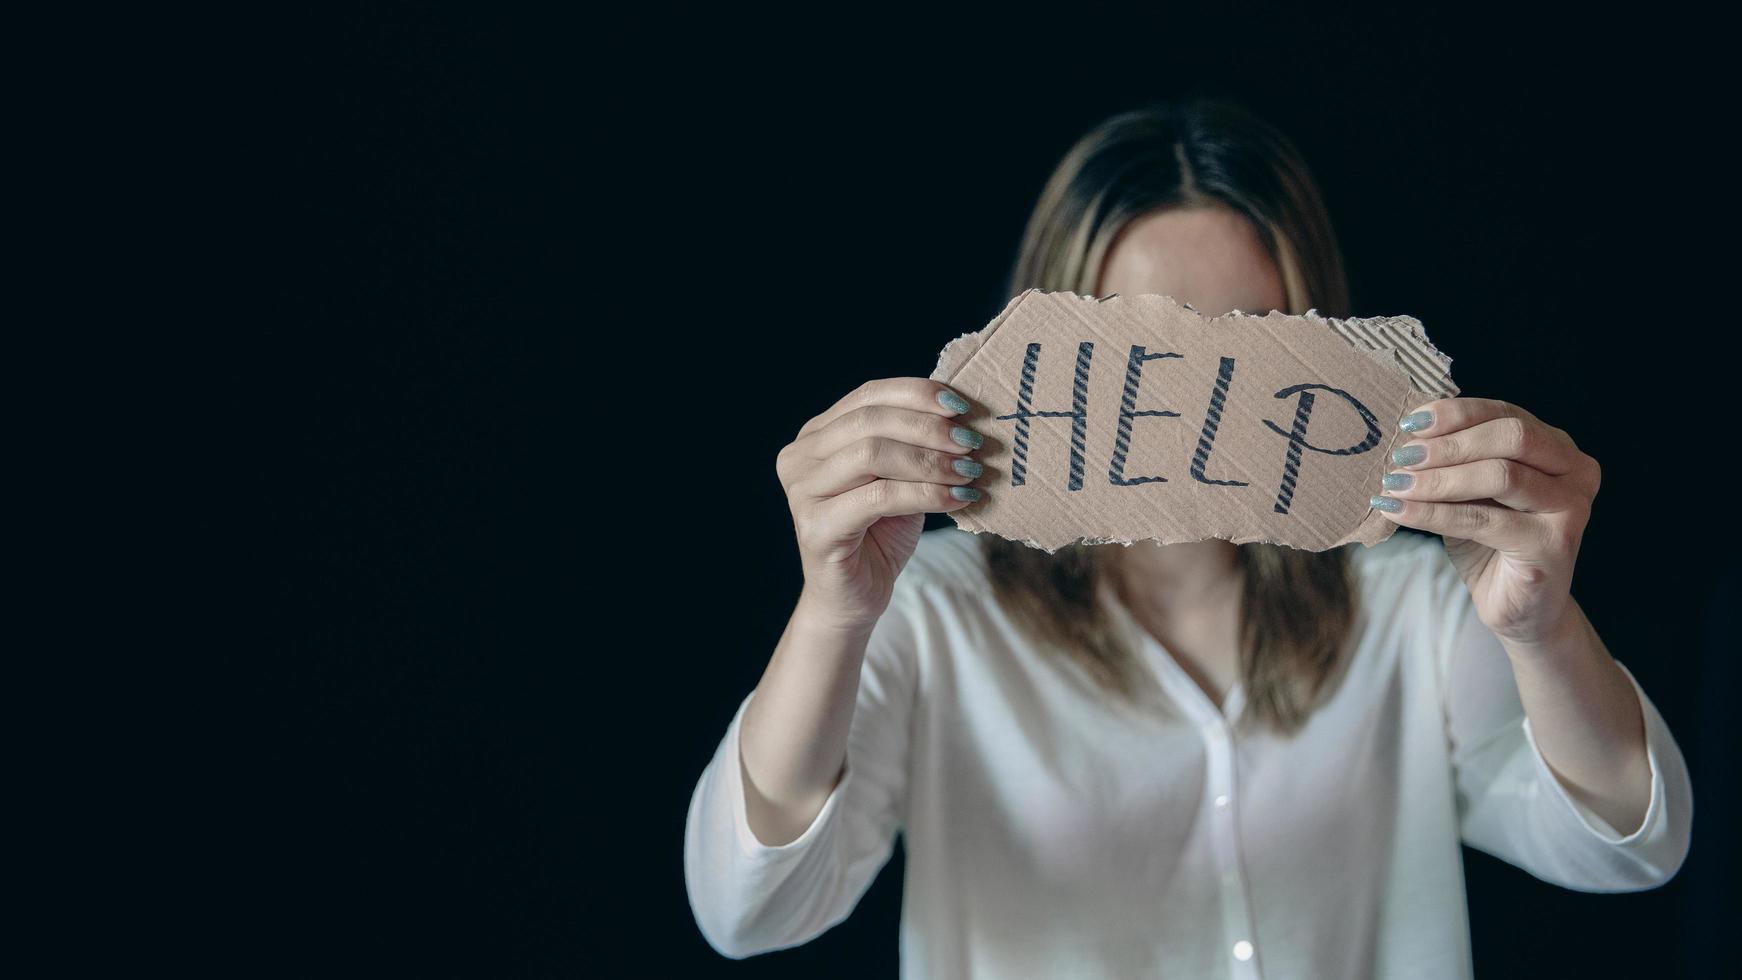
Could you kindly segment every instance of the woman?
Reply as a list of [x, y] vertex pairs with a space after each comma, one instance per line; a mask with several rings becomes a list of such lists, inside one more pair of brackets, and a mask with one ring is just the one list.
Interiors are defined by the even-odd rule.
[[[1599, 469], [1564, 433], [1508, 402], [1458, 397], [1419, 406], [1397, 422], [1410, 435], [1370, 504], [1398, 524], [1444, 537], [1398, 533], [1381, 546], [1314, 553], [1229, 541], [1064, 548], [1055, 555], [950, 529], [921, 535], [924, 512], [954, 511], [979, 498], [982, 410], [930, 379], [872, 380], [808, 423], [778, 457], [802, 555], [806, 586], [759, 684], [743, 702], [694, 792], [686, 827], [686, 877], [697, 922], [717, 951], [735, 958], [805, 942], [847, 916], [903, 832], [907, 858], [900, 957], [907, 977], [1359, 976], [1464, 977], [1471, 971], [1459, 845], [1462, 841], [1570, 889], [1619, 892], [1661, 885], [1677, 871], [1688, 849], [1693, 797], [1681, 754], [1654, 705], [1604, 646], [1568, 592]], [[1030, 221], [1010, 285], [1097, 294], [1168, 294], [1205, 311], [1349, 313], [1339, 252], [1315, 186], [1290, 143], [1236, 106], [1196, 101], [1116, 116], [1078, 142], [1051, 178]]]

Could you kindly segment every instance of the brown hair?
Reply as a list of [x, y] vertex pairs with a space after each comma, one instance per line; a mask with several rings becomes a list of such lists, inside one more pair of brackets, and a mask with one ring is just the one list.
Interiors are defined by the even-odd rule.
[[[1159, 104], [1110, 118], [1079, 139], [1051, 175], [1028, 222], [1006, 296], [1032, 287], [1089, 294], [1096, 290], [1107, 253], [1118, 234], [1135, 219], [1156, 210], [1187, 206], [1220, 206], [1247, 217], [1280, 269], [1291, 314], [1314, 308], [1329, 316], [1349, 316], [1347, 288], [1340, 253], [1319, 191], [1298, 151], [1281, 133], [1236, 104], [1218, 99]], [[1249, 712], [1282, 731], [1294, 731], [1304, 721], [1338, 661], [1356, 615], [1356, 595], [1345, 548], [1316, 553], [1251, 542], [1237, 547], [1241, 584], [1239, 637], [1240, 670]], [[1032, 635], [1076, 661], [1108, 691], [1134, 703], [1150, 677], [1118, 639], [1095, 600], [1107, 567], [1107, 546], [1071, 546], [1052, 554], [988, 535], [984, 539], [995, 596]]]

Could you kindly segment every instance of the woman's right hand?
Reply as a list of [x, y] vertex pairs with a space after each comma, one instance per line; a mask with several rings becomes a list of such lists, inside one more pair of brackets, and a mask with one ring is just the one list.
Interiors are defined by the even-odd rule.
[[930, 379], [900, 378], [869, 381], [802, 426], [796, 438], [779, 452], [777, 470], [788, 497], [806, 580], [800, 605], [833, 626], [868, 629], [888, 606], [895, 580], [916, 547], [926, 513], [956, 511], [980, 499], [981, 491], [969, 486], [984, 470], [969, 454], [983, 445], [983, 436], [955, 420], [969, 410], [969, 403], [950, 388]]

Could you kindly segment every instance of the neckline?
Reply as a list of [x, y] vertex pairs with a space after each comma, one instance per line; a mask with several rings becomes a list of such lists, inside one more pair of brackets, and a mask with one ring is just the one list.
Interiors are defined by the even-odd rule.
[[1121, 630], [1155, 673], [1164, 690], [1201, 723], [1212, 722], [1227, 726], [1238, 720], [1245, 706], [1245, 693], [1242, 680], [1236, 676], [1225, 694], [1222, 704], [1218, 705], [1179, 663], [1172, 653], [1140, 623], [1119, 598], [1115, 589], [1103, 583], [1101, 600], [1113, 615]]

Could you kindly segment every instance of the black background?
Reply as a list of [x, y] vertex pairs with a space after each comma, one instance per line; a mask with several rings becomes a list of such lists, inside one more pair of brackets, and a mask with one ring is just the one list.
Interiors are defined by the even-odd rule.
[[230, 868], [239, 884], [235, 964], [257, 974], [892, 976], [896, 969], [899, 857], [845, 923], [800, 949], [734, 963], [712, 954], [689, 917], [681, 869], [684, 809], [733, 709], [758, 678], [801, 582], [773, 456], [804, 420], [865, 378], [928, 374], [941, 344], [995, 314], [1022, 224], [1049, 169], [1087, 126], [1152, 97], [1195, 92], [1238, 96], [1294, 137], [1322, 183], [1351, 271], [1356, 315], [1415, 314], [1454, 359], [1465, 393], [1510, 399], [1570, 431], [1605, 469], [1574, 589], [1613, 650], [1653, 696], [1693, 764], [1700, 809], [1690, 864], [1663, 890], [1623, 896], [1575, 895], [1468, 851], [1469, 900], [1479, 976], [1696, 974], [1718, 954], [1736, 904], [1735, 789], [1729, 761], [1734, 611], [1727, 355], [1734, 353], [1732, 115], [1717, 86], [1725, 63], [1703, 24], [1535, 23], [1424, 13], [1407, 19], [1242, 12], [1217, 20], [1058, 9], [1042, 17], [952, 24], [835, 12], [828, 23], [662, 13], [634, 25], [384, 6], [274, 23], [240, 49], [269, 82], [246, 111], [266, 131], [238, 206], [268, 239], [266, 325], [246, 379], [268, 410], [250, 437], [266, 450], [248, 572], [267, 602], [238, 653], [253, 671], [243, 709], [267, 738], [247, 755]]

